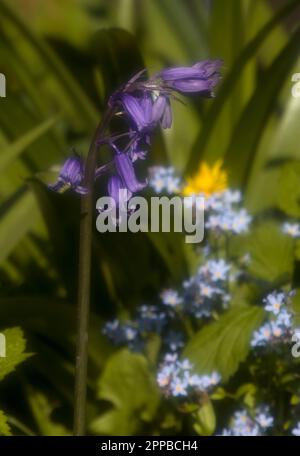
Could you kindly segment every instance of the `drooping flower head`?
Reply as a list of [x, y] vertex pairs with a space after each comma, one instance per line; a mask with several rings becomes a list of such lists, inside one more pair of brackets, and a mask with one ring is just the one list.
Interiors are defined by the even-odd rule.
[[[130, 193], [138, 192], [145, 187], [146, 182], [141, 182], [137, 179], [133, 164], [136, 160], [145, 158], [146, 154], [145, 148], [150, 145], [152, 131], [159, 126], [165, 129], [171, 127], [172, 121], [171, 101], [176, 98], [177, 94], [185, 94], [196, 93], [202, 96], [213, 96], [213, 90], [220, 78], [220, 69], [223, 63], [219, 60], [206, 60], [189, 67], [168, 68], [157, 73], [147, 79], [146, 71], [142, 70], [131, 78], [128, 82], [121, 86], [109, 99], [108, 106], [113, 117], [117, 115], [124, 119], [126, 130], [116, 135], [110, 135], [106, 138], [98, 138], [97, 145], [107, 144], [113, 152], [112, 166], [107, 167], [103, 165], [95, 171], [95, 180], [107, 172], [113, 172], [117, 179], [108, 179], [108, 191], [109, 195], [116, 195], [116, 188], [124, 188]], [[78, 157], [71, 157], [65, 163], [56, 184], [50, 187], [54, 190], [59, 192], [70, 188], [83, 195], [86, 191], [82, 186], [84, 167], [83, 161]], [[169, 175], [167, 188], [170, 193], [176, 191], [177, 184]], [[124, 145], [125, 137], [128, 142]], [[122, 138], [122, 145], [118, 142]]]
[[211, 97], [214, 95], [213, 90], [220, 80], [220, 69], [223, 64], [222, 60], [206, 60], [195, 64], [191, 67], [178, 67], [165, 69], [156, 75], [161, 78], [165, 85], [169, 88], [184, 94], [191, 93], [197, 93], [203, 96]]
[[81, 157], [77, 155], [74, 155], [66, 160], [61, 169], [56, 183], [52, 185], [49, 185], [49, 188], [54, 191], [61, 193], [69, 189], [72, 189], [76, 192], [80, 194], [86, 194], [87, 190], [82, 186], [82, 182], [84, 177], [84, 163]]

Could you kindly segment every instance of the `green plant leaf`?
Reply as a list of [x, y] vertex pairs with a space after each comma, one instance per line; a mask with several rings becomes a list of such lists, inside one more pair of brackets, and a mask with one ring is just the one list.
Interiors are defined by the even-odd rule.
[[96, 419], [91, 423], [91, 431], [96, 434], [121, 435], [126, 435], [135, 433], [140, 425], [141, 421], [150, 421], [156, 412], [159, 400], [158, 392], [153, 379], [150, 374], [148, 364], [146, 360], [142, 355], [130, 353], [127, 349], [118, 352], [110, 358], [102, 375], [99, 381], [98, 388], [98, 397], [103, 400], [109, 401], [112, 405], [113, 409]]
[[40, 216], [36, 202], [33, 195], [29, 192], [25, 192], [20, 197], [16, 199], [14, 203], [2, 216], [0, 228], [0, 263], [6, 259], [18, 243], [28, 232], [40, 220]]
[[0, 410], [0, 436], [11, 436], [12, 434], [10, 427], [8, 423], [8, 419], [4, 413], [4, 412]]
[[32, 388], [27, 388], [28, 396], [29, 403], [35, 420], [42, 436], [66, 436], [71, 435], [70, 431], [62, 424], [57, 423], [53, 421], [52, 414], [55, 408], [55, 407], [47, 397], [45, 394]]
[[224, 164], [226, 168], [230, 169], [230, 179], [231, 185], [245, 187], [251, 174], [252, 169], [255, 158], [255, 152], [258, 147], [266, 125], [268, 121], [272, 116], [274, 112], [274, 108], [281, 88], [294, 65], [299, 52], [300, 29], [299, 27], [287, 44], [279, 55], [267, 70], [261, 79], [251, 99], [244, 110], [233, 132], [232, 137], [225, 156]]
[[214, 408], [211, 401], [207, 398], [202, 406], [198, 410], [194, 415], [195, 421], [193, 426], [198, 435], [205, 436], [210, 436], [214, 433], [216, 426], [216, 418]]
[[4, 330], [2, 334], [4, 335], [6, 342], [6, 356], [0, 358], [0, 381], [14, 370], [21, 363], [27, 359], [32, 355], [25, 352], [26, 344], [25, 339], [23, 335], [23, 331], [19, 327], [15, 327]]
[[277, 188], [278, 193], [277, 198], [277, 206], [289, 216], [294, 217], [300, 217], [300, 162], [293, 161], [284, 165], [280, 171], [280, 174]]
[[45, 121], [25, 134], [20, 138], [15, 141], [4, 148], [4, 150], [0, 150], [0, 172], [4, 171], [6, 167], [13, 163], [15, 159], [19, 157], [26, 149], [28, 147], [47, 132], [54, 126], [58, 119], [58, 117], [56, 116]]
[[[258, 51], [275, 28], [281, 24], [283, 20], [295, 10], [299, 5], [298, 0], [293, 0], [282, 8], [279, 12], [272, 17], [267, 23], [254, 37], [245, 47], [235, 62], [230, 72], [224, 80], [211, 107], [205, 117], [205, 121], [195, 142], [192, 148], [186, 168], [186, 174], [192, 173], [197, 165], [203, 158], [210, 159], [215, 152], [209, 145], [210, 140], [214, 137], [219, 125], [218, 120], [223, 111], [224, 107], [240, 80], [241, 76], [247, 65], [256, 55]], [[222, 146], [223, 152], [219, 153], [218, 157], [222, 157], [224, 153], [224, 145]]]
[[252, 232], [247, 245], [251, 259], [249, 266], [249, 271], [255, 277], [271, 282], [279, 281], [282, 279], [290, 277], [293, 269], [293, 244], [292, 239], [288, 236], [283, 234], [277, 224], [272, 221], [266, 221], [254, 228]]
[[82, 112], [82, 119], [84, 119], [88, 128], [90, 128], [90, 124], [94, 125], [98, 122], [99, 118], [97, 111], [77, 82], [61, 60], [43, 38], [38, 37], [35, 33], [18, 14], [15, 9], [10, 6], [7, 1], [1, 1], [0, 6], [1, 16], [12, 22], [21, 33], [26, 41], [32, 45], [37, 52], [41, 59], [48, 69], [52, 72], [59, 84], [61, 89], [71, 103], [78, 108], [78, 112]]
[[223, 314], [218, 321], [209, 324], [201, 330], [188, 342], [183, 354], [186, 357], [194, 364], [196, 371], [202, 374], [206, 374], [215, 371], [219, 372], [222, 377], [225, 381], [236, 372], [241, 362], [245, 360], [248, 354], [250, 346], [250, 340], [253, 332], [261, 323], [264, 317], [264, 310], [258, 307], [252, 306], [238, 306]]

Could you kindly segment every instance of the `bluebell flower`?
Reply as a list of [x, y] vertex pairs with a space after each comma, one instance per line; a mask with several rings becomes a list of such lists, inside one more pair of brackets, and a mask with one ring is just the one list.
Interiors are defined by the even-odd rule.
[[199, 93], [204, 96], [213, 96], [213, 90], [219, 81], [220, 79], [220, 75], [219, 71], [223, 63], [221, 60], [206, 60], [198, 63], [191, 67], [178, 67], [166, 69], [158, 73], [157, 77], [162, 79], [166, 86], [176, 91], [183, 93]]
[[130, 191], [128, 192], [134, 193], [139, 191], [143, 189], [148, 184], [145, 182], [142, 183], [138, 181], [136, 177], [135, 172], [132, 161], [128, 154], [124, 153], [117, 153], [114, 158], [114, 162], [117, 173], [121, 180], [124, 187]]
[[131, 197], [132, 196], [132, 192], [126, 188], [122, 181], [120, 177], [116, 175], [113, 175], [109, 178], [108, 183], [108, 195], [112, 198], [113, 198], [116, 204], [116, 206], [121, 206], [125, 204]]
[[66, 160], [61, 169], [56, 183], [47, 187], [56, 192], [61, 193], [69, 189], [71, 189], [78, 193], [83, 195], [88, 193], [87, 189], [82, 186], [82, 182], [84, 177], [84, 162], [80, 156], [74, 155]]

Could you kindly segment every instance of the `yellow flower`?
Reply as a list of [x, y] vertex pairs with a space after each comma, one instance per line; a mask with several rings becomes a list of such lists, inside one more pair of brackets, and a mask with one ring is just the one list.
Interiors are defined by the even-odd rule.
[[224, 191], [227, 187], [227, 175], [226, 171], [222, 170], [222, 161], [218, 160], [214, 165], [210, 166], [205, 162], [201, 163], [198, 171], [195, 176], [187, 180], [187, 185], [183, 188], [182, 192], [184, 196], [189, 196], [199, 194], [211, 195], [212, 193]]

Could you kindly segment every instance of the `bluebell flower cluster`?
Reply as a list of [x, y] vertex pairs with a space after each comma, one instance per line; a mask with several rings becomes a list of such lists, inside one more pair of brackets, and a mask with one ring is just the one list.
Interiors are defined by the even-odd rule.
[[186, 397], [193, 393], [203, 393], [212, 390], [221, 381], [221, 377], [217, 372], [213, 372], [209, 375], [198, 375], [194, 373], [193, 365], [186, 359], [180, 360], [176, 354], [167, 354], [164, 359], [164, 360], [159, 369], [157, 376], [157, 380], [158, 384], [166, 396], [181, 397]]
[[274, 417], [270, 414], [270, 410], [268, 406], [262, 406], [264, 407], [259, 407], [251, 414], [245, 409], [240, 410], [235, 412], [231, 420], [229, 428], [224, 429], [219, 435], [226, 436], [261, 436], [266, 434], [272, 427], [274, 423]]
[[[103, 165], [95, 170], [95, 179], [104, 175], [108, 175], [108, 194], [113, 198], [117, 198], [119, 189], [128, 191], [129, 196], [143, 189], [148, 182], [142, 182], [136, 177], [135, 162], [140, 159], [145, 159], [147, 150], [151, 142], [151, 136], [154, 130], [159, 126], [166, 130], [172, 126], [172, 116], [171, 101], [176, 99], [179, 93], [183, 95], [194, 93], [204, 97], [213, 97], [215, 88], [220, 79], [220, 70], [223, 62], [219, 60], [206, 60], [189, 67], [177, 67], [164, 69], [147, 79], [145, 69], [139, 72], [117, 90], [109, 99], [107, 110], [103, 117], [108, 119], [108, 124], [116, 116], [123, 119], [125, 125], [124, 129], [116, 134], [105, 137], [96, 138], [95, 145], [101, 146], [105, 144], [112, 150], [113, 158], [109, 164]], [[85, 195], [86, 191], [83, 183], [85, 178], [85, 164], [80, 158], [75, 156], [68, 159], [62, 167], [57, 182], [48, 188], [60, 192], [70, 189]], [[169, 176], [165, 177], [168, 192], [174, 192], [178, 187], [179, 183], [169, 172]], [[159, 186], [158, 179], [155, 185]]]
[[290, 309], [290, 299], [294, 293], [290, 292], [274, 291], [266, 296], [263, 301], [265, 310], [268, 312], [269, 316], [268, 321], [263, 324], [258, 330], [254, 332], [251, 344], [252, 347], [262, 347], [271, 346], [280, 343], [290, 343], [293, 329], [293, 315]]

